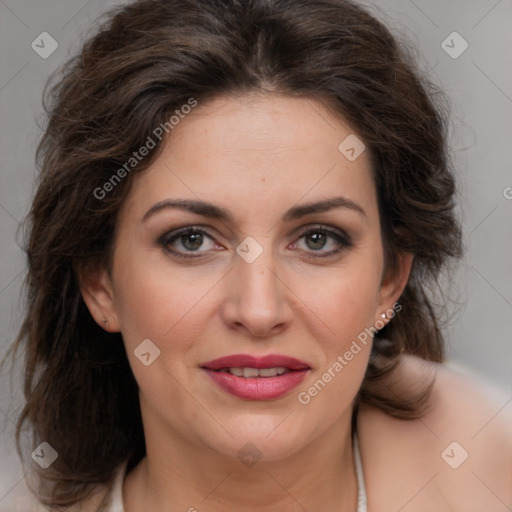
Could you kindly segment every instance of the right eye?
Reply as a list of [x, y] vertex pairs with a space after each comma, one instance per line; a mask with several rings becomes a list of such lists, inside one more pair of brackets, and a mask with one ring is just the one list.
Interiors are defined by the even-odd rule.
[[[169, 232], [159, 239], [159, 244], [165, 249], [178, 257], [187, 258], [195, 258], [200, 257], [206, 252], [211, 249], [216, 245], [212, 236], [204, 230], [194, 227], [188, 227], [182, 229]], [[206, 250], [200, 250], [208, 240], [210, 243], [210, 248], [206, 247]], [[193, 253], [200, 253], [198, 254], [191, 254]]]

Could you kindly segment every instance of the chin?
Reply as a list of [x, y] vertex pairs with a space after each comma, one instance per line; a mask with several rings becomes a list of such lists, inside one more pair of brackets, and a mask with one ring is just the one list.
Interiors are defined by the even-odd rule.
[[237, 417], [234, 424], [224, 423], [227, 431], [231, 433], [232, 437], [224, 431], [221, 438], [212, 439], [211, 434], [215, 429], [209, 430], [210, 435], [205, 441], [212, 449], [229, 458], [235, 458], [243, 462], [243, 458], [248, 456], [252, 458], [267, 462], [283, 460], [293, 455], [305, 447], [310, 436], [310, 432], [303, 425], [295, 423], [291, 424], [287, 421], [282, 421], [289, 413], [278, 415], [266, 416], [256, 415], [246, 415], [242, 418]]

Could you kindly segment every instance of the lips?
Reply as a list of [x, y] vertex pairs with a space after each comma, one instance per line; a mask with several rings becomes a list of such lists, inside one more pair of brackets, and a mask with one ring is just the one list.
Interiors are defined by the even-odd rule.
[[238, 354], [236, 355], [226, 356], [204, 363], [201, 367], [213, 370], [219, 370], [224, 368], [237, 367], [241, 367], [261, 369], [277, 367], [283, 367], [289, 370], [303, 370], [309, 368], [308, 364], [297, 359], [290, 357], [281, 355], [273, 354], [261, 357], [257, 357], [249, 355]]
[[236, 397], [248, 400], [271, 400], [279, 398], [287, 394], [302, 382], [310, 370], [309, 364], [295, 358], [275, 354], [259, 357], [243, 354], [238, 354], [219, 358], [205, 363], [200, 366], [216, 384], [224, 391]]

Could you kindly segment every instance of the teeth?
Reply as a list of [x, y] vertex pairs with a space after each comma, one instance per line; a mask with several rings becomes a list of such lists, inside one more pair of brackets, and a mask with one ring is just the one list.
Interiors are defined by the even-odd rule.
[[286, 369], [282, 367], [273, 367], [275, 368], [260, 369], [258, 374], [262, 377], [273, 377], [279, 375], [281, 375], [286, 372]]
[[259, 370], [254, 368], [243, 368], [243, 375], [245, 378], [249, 378], [258, 377], [259, 375]]
[[248, 378], [265, 377], [273, 377], [281, 375], [287, 373], [287, 369], [283, 367], [278, 367], [259, 369], [247, 367], [242, 368], [233, 367], [226, 369], [221, 370], [226, 371], [231, 374], [240, 377]]

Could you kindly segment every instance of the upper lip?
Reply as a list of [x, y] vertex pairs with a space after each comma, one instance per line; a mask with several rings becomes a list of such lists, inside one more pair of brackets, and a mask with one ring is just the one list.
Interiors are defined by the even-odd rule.
[[201, 367], [213, 370], [218, 370], [224, 368], [239, 368], [243, 367], [261, 369], [277, 367], [283, 367], [292, 370], [302, 370], [310, 368], [308, 364], [295, 358], [283, 355], [275, 354], [271, 354], [259, 357], [246, 354], [235, 354], [222, 357], [203, 363]]

